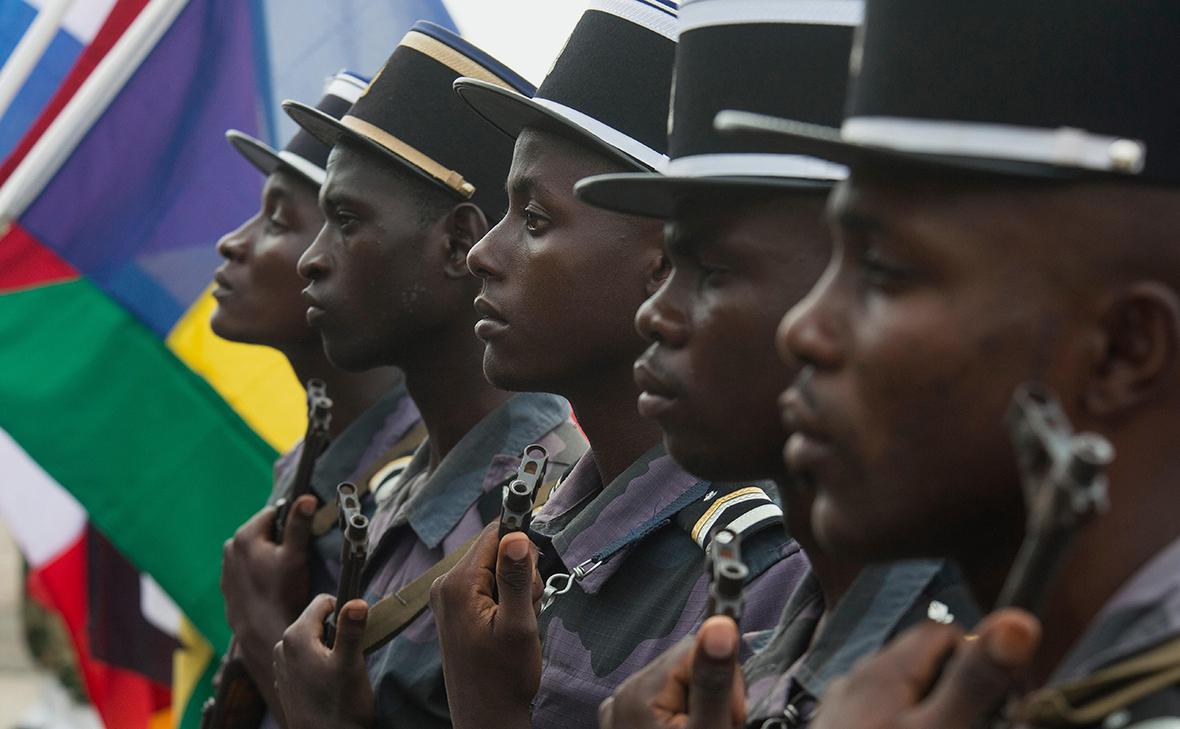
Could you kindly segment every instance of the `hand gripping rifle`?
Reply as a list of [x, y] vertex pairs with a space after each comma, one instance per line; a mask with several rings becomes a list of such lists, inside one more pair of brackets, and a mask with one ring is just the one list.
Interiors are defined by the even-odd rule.
[[[213, 680], [214, 694], [202, 707], [200, 729], [258, 729], [266, 710], [265, 702], [242, 661], [236, 639], [231, 643]], [[281, 543], [292, 504], [300, 495], [312, 493], [311, 479], [315, 463], [327, 446], [332, 404], [326, 393], [326, 383], [318, 379], [311, 379], [307, 381], [308, 425], [294, 478], [286, 490], [275, 504], [277, 511], [272, 538], [276, 543]]]
[[337, 487], [339, 510], [339, 525], [343, 538], [341, 554], [341, 570], [339, 579], [334, 612], [325, 625], [324, 642], [330, 648], [334, 643], [341, 610], [346, 603], [361, 596], [361, 576], [368, 552], [368, 537], [369, 519], [362, 513], [356, 485], [344, 481]]
[[548, 461], [548, 454], [546, 448], [533, 443], [524, 449], [516, 477], [505, 486], [503, 495], [499, 534], [500, 539], [513, 531], [527, 531], [538, 492], [543, 480]]
[[749, 567], [742, 561], [741, 554], [740, 535], [728, 529], [721, 529], [715, 534], [709, 547], [709, 556], [706, 562], [706, 568], [709, 579], [708, 615], [725, 615], [740, 623], [744, 606], [743, 588], [749, 573]]
[[1106, 468], [1114, 459], [1114, 448], [1107, 439], [1095, 433], [1075, 433], [1057, 399], [1043, 386], [1027, 383], [1016, 391], [1007, 416], [1007, 424], [1017, 456], [1027, 506], [1026, 535], [998, 599], [997, 607], [1019, 607], [1038, 615], [1078, 532], [1094, 518], [1108, 509]]

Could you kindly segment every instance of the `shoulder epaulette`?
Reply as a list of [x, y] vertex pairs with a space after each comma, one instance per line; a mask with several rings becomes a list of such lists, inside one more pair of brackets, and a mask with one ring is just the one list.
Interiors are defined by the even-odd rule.
[[[675, 521], [707, 555], [713, 535], [720, 529], [727, 529], [736, 533], [742, 538], [744, 559], [751, 568], [750, 581], [783, 556], [780, 548], [787, 537], [782, 531], [782, 508], [772, 500], [763, 485], [740, 483], [713, 483], [702, 498], [688, 505], [677, 514]], [[750, 539], [755, 535], [772, 529], [765, 538]]]

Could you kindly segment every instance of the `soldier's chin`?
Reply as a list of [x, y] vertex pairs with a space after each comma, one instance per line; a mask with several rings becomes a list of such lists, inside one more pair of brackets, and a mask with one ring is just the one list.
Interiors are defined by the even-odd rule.
[[219, 305], [214, 311], [210, 319], [210, 327], [214, 334], [221, 338], [232, 342], [248, 344], [259, 344], [260, 342], [238, 321], [232, 315], [228, 313]]
[[490, 344], [485, 347], [483, 362], [483, 370], [485, 378], [495, 387], [502, 390], [514, 392], [520, 392], [543, 391], [538, 382], [536, 377], [523, 370], [522, 366], [510, 357], [506, 357]]
[[337, 368], [346, 372], [355, 373], [363, 372], [381, 366], [374, 353], [345, 340], [337, 339], [323, 333], [321, 335], [326, 355], [331, 363]]

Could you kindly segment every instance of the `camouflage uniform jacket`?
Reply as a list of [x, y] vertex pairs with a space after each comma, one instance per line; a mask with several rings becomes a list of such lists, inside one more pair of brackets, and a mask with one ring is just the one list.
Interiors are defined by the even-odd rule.
[[[1144, 653], [1166, 642], [1180, 640], [1180, 538], [1150, 560], [1108, 600], [1056, 670], [1048, 683], [1049, 687], [1061, 687]], [[1147, 695], [1088, 724], [1076, 724], [1072, 726], [1110, 729], [1177, 729], [1180, 725], [1180, 680], [1172, 679]], [[1169, 662], [1168, 669], [1176, 670], [1175, 662]]]
[[[365, 598], [371, 603], [397, 591], [476, 535], [485, 525], [500, 516], [502, 487], [516, 472], [524, 446], [538, 442], [550, 452], [549, 476], [558, 476], [587, 449], [584, 438], [570, 419], [570, 405], [562, 398], [548, 394], [524, 393], [513, 396], [468, 432], [427, 477], [426, 471], [429, 459], [428, 441], [423, 443], [393, 487], [393, 498], [386, 498], [387, 487], [380, 488], [378, 509], [370, 528], [370, 557], [365, 569]], [[376, 704], [376, 726], [421, 729], [450, 726], [437, 633], [429, 608], [395, 638], [366, 658]], [[414, 484], [409, 498], [397, 499], [396, 490]]]
[[[323, 504], [336, 502], [336, 486], [343, 481], [366, 480], [369, 474], [392, 460], [412, 453], [424, 437], [418, 409], [408, 394], [403, 383], [399, 382], [351, 423], [327, 448], [316, 461], [311, 480], [312, 489]], [[330, 529], [313, 540], [309, 565], [311, 573], [311, 596], [321, 593], [335, 594], [339, 575], [342, 540], [339, 529]], [[273, 504], [288, 487], [295, 474], [302, 447], [301, 443], [276, 460], [274, 485], [267, 504]], [[368, 515], [372, 513], [374, 502], [370, 496], [361, 501]]]
[[774, 625], [788, 596], [808, 566], [797, 544], [782, 533], [780, 508], [772, 502], [763, 486], [739, 486], [701, 481], [678, 467], [661, 445], [645, 454], [604, 489], [592, 458], [582, 458], [533, 519], [533, 535], [542, 553], [540, 571], [549, 585], [570, 587], [541, 611], [542, 676], [533, 707], [533, 727], [569, 729], [597, 727], [597, 706], [627, 678], [698, 627], [705, 617], [708, 585], [704, 570], [706, 544], [716, 526], [729, 526], [743, 531], [743, 556], [753, 572], [745, 590], [746, 607], [741, 626], [743, 630], [764, 630]]
[[743, 666], [747, 689], [747, 727], [758, 729], [794, 729], [808, 725], [829, 682], [848, 671], [857, 660], [878, 650], [896, 634], [926, 618], [932, 601], [939, 601], [957, 622], [969, 628], [979, 619], [979, 610], [955, 567], [940, 560], [914, 560], [866, 566], [828, 616], [822, 635], [814, 635], [825, 608], [819, 581], [810, 570], [788, 602], [777, 627], [766, 635], [759, 652]]

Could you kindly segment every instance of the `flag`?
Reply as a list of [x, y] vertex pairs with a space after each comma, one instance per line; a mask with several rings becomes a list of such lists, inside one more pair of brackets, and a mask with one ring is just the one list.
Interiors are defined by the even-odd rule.
[[[96, 710], [107, 727], [142, 727], [146, 729], [166, 729], [170, 724], [170, 687], [165, 683], [146, 681], [140, 671], [113, 664], [99, 656], [90, 631], [92, 584], [86, 579], [95, 545], [83, 507], [46, 473], [6, 434], [0, 431], [0, 461], [5, 464], [7, 484], [0, 492], [0, 516], [4, 517], [30, 568], [27, 580], [30, 594], [61, 615], [75, 649], [82, 680]], [[131, 643], [142, 644], [154, 634], [143, 632], [122, 637]], [[176, 610], [156, 596], [157, 614]], [[146, 621], [139, 606], [123, 615], [135, 614]], [[158, 627], [157, 634], [170, 640]]]
[[[0, 426], [84, 511], [84, 521], [106, 538], [105, 546], [83, 539], [53, 593], [57, 610], [86, 615], [96, 598], [76, 557], [109, 566], [118, 560], [95, 560], [108, 547], [154, 577], [192, 623], [178, 625], [179, 637], [199, 654], [199, 664], [176, 665], [173, 712], [181, 726], [194, 726], [216, 655], [229, 638], [218, 585], [221, 542], [260, 506], [269, 489], [271, 461], [304, 430], [303, 394], [282, 357], [270, 350], [223, 342], [209, 332], [209, 279], [217, 263], [215, 240], [256, 211], [261, 179], [223, 140], [224, 129], [233, 127], [272, 141], [280, 98], [318, 99], [323, 79], [345, 64], [363, 72], [377, 68], [409, 25], [421, 17], [452, 26], [438, 0], [306, 2], [294, 13], [296, 0], [120, 0], [0, 170], [0, 219], [11, 219], [0, 245], [0, 397]], [[78, 642], [80, 652], [98, 649], [114, 668], [131, 662], [148, 681], [156, 645], [134, 656], [114, 656], [112, 643], [96, 630]], [[108, 727], [144, 729], [143, 713], [113, 722], [104, 715]], [[26, 488], [19, 480], [6, 477], [0, 493]], [[3, 514], [10, 523], [23, 519], [19, 512]], [[12, 453], [0, 453], [0, 467], [6, 467]]]
[[[8, 154], [60, 86], [82, 52], [94, 39], [116, 0], [88, 0], [73, 3], [25, 82], [13, 99], [7, 111], [0, 115], [0, 160]], [[7, 59], [28, 30], [45, 0], [0, 0], [0, 59]]]

